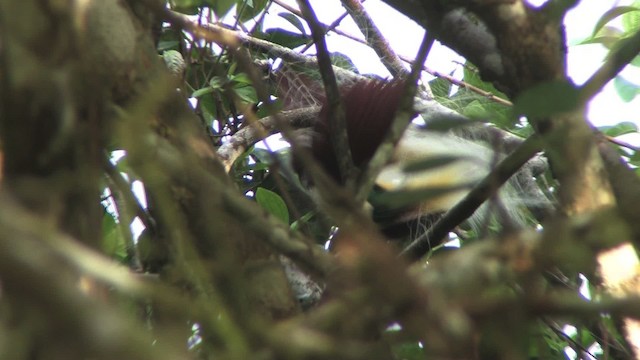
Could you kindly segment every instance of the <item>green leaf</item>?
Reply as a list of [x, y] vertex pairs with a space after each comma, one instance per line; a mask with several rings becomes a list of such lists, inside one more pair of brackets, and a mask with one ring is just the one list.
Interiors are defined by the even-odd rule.
[[241, 73], [233, 75], [230, 78], [230, 80], [235, 82], [239, 84], [247, 85], [251, 85], [252, 83], [251, 79], [249, 77], [246, 73]]
[[630, 34], [640, 29], [640, 14], [640, 10], [637, 6], [639, 2], [636, 1], [634, 4], [637, 10], [626, 12], [622, 17], [622, 23], [625, 33]]
[[286, 20], [299, 30], [301, 34], [305, 34], [306, 36], [306, 30], [300, 18], [296, 15], [292, 13], [286, 12], [280, 12], [278, 15]]
[[217, 115], [217, 106], [213, 96], [202, 96], [198, 98], [198, 104], [203, 114], [204, 118], [209, 125], [213, 121], [214, 121]]
[[473, 119], [481, 119], [486, 118], [491, 116], [490, 112], [487, 111], [483, 103], [478, 99], [474, 99], [463, 108], [463, 115]]
[[178, 50], [180, 44], [181, 38], [181, 33], [173, 28], [171, 27], [163, 27], [160, 36], [157, 47], [158, 52], [161, 53], [167, 50]]
[[627, 134], [634, 133], [638, 133], [638, 127], [636, 123], [630, 122], [622, 122], [612, 126], [604, 126], [597, 128], [602, 132], [607, 135], [611, 137], [616, 137]]
[[190, 15], [194, 15], [198, 13], [200, 9], [206, 7], [212, 10], [219, 17], [224, 17], [229, 11], [236, 2], [235, 0], [170, 0], [169, 3], [172, 8], [173, 9], [182, 13]]
[[639, 8], [631, 6], [620, 6], [611, 9], [604, 13], [595, 25], [592, 37], [595, 37], [604, 26], [612, 20], [621, 15], [631, 12], [640, 10]]
[[197, 98], [207, 94], [213, 93], [214, 89], [213, 88], [208, 86], [209, 87], [202, 88], [197, 90], [192, 93], [191, 97]]
[[505, 105], [497, 103], [474, 93], [474, 94], [468, 96], [464, 99], [459, 99], [455, 102], [462, 114], [475, 121], [483, 121], [492, 123], [501, 128], [507, 129], [512, 127], [514, 120], [511, 116], [511, 109]]
[[576, 86], [568, 81], [553, 81], [540, 84], [526, 90], [515, 100], [513, 110], [514, 114], [519, 115], [525, 115], [533, 117], [544, 117], [559, 113], [571, 111], [577, 108], [580, 104], [580, 93]]
[[238, 65], [237, 62], [232, 62], [229, 67], [229, 68], [227, 72], [229, 74], [234, 74], [236, 70]]
[[430, 87], [435, 98], [436, 97], [446, 98], [450, 96], [452, 86], [451, 82], [443, 78], [438, 77], [428, 83]]
[[248, 103], [255, 103], [258, 101], [256, 92], [254, 88], [251, 86], [241, 85], [233, 88], [234, 91], [241, 100]]
[[419, 360], [429, 358], [428, 354], [422, 346], [417, 342], [412, 343], [408, 343], [396, 345], [392, 349], [396, 359], [409, 360]]
[[628, 150], [624, 152], [623, 156], [628, 156], [629, 160], [629, 164], [638, 172], [640, 171], [640, 151], [633, 151], [629, 149], [626, 149]]
[[236, 2], [235, 0], [207, 0], [209, 1], [205, 1], [218, 17], [223, 17], [227, 15]]
[[333, 65], [343, 69], [351, 71], [357, 74], [359, 73], [358, 69], [350, 58], [346, 55], [340, 52], [332, 52], [330, 55], [331, 61]]
[[278, 113], [283, 110], [283, 104], [282, 99], [277, 99], [271, 103], [271, 106], [265, 106], [264, 104], [260, 104], [257, 109], [256, 114], [258, 118], [262, 118], [268, 116]]
[[291, 224], [290, 227], [291, 230], [297, 230], [304, 224], [309, 223], [309, 221], [318, 213], [315, 211], [309, 211]]
[[172, 10], [188, 15], [195, 15], [199, 13], [199, 8], [203, 6], [205, 2], [204, 0], [170, 0], [169, 3], [172, 9]]
[[258, 161], [269, 164], [272, 164], [273, 160], [273, 153], [265, 149], [261, 148], [253, 147], [248, 153], [255, 157]]
[[239, 13], [238, 16], [240, 21], [244, 22], [254, 18], [262, 11], [263, 11], [265, 7], [269, 0], [237, 0], [237, 8]]
[[593, 333], [587, 328], [579, 328], [578, 331], [580, 335], [578, 338], [579, 339], [581, 344], [584, 348], [588, 348], [592, 346], [593, 344], [597, 342], [597, 340]]
[[157, 48], [159, 52], [160, 52], [168, 50], [176, 50], [179, 46], [180, 42], [177, 40], [159, 40]]
[[274, 192], [261, 187], [259, 187], [256, 191], [255, 197], [258, 204], [262, 207], [268, 212], [272, 215], [281, 220], [286, 224], [289, 224], [289, 215], [287, 207], [284, 201], [278, 194]]
[[543, 323], [537, 323], [537, 330], [534, 335], [537, 341], [531, 344], [537, 348], [535, 352], [539, 353], [539, 356], [534, 357], [538, 359], [566, 359], [566, 357], [561, 355], [564, 354], [564, 348], [568, 346], [566, 340], [560, 338], [556, 332], [552, 330], [549, 326]]
[[504, 99], [508, 99], [508, 97], [502, 92], [495, 88], [493, 84], [483, 81], [480, 76], [479, 72], [475, 70], [475, 66], [467, 62], [464, 67], [464, 74], [463, 78], [464, 82], [474, 86], [485, 91], [489, 92], [494, 95]]
[[614, 78], [613, 84], [616, 91], [621, 99], [625, 102], [630, 102], [637, 96], [639, 92], [640, 86], [633, 83], [619, 75]]
[[[460, 88], [455, 94], [450, 97], [452, 104], [451, 108], [458, 110], [462, 114], [471, 118], [490, 122], [504, 129], [509, 129], [513, 126], [514, 120], [511, 114], [510, 107], [504, 104], [497, 102], [466, 88]], [[493, 84], [483, 81], [480, 77], [473, 64], [467, 63], [464, 69], [464, 75], [463, 79], [465, 83], [472, 85], [499, 98], [508, 99], [506, 95], [494, 87]]]
[[169, 3], [172, 8], [182, 8], [198, 6], [202, 4], [202, 0], [170, 0]]
[[605, 29], [611, 29], [611, 31], [607, 31], [607, 35], [600, 35], [596, 37], [591, 37], [584, 40], [578, 43], [578, 45], [593, 44], [600, 44], [604, 46], [609, 49], [610, 49], [620, 40], [623, 35], [622, 31], [618, 29], [608, 27]]
[[197, 15], [199, 12], [200, 8], [196, 7], [172, 7], [172, 10], [179, 12], [186, 15]]
[[259, 36], [270, 42], [292, 49], [305, 44], [311, 40], [310, 36], [304, 34], [300, 34], [292, 32], [279, 28], [272, 28], [267, 30], [262, 34]]
[[270, 167], [270, 165], [266, 163], [258, 162], [259, 163], [247, 164], [243, 169], [243, 170], [248, 171], [265, 171], [269, 169]]
[[616, 320], [610, 316], [602, 316], [601, 321], [604, 326], [605, 331], [607, 331], [607, 333], [611, 335], [612, 342], [613, 341], [623, 341], [624, 337], [620, 332], [619, 330], [620, 328]]
[[126, 242], [119, 228], [119, 225], [111, 214], [105, 212], [103, 216], [102, 225], [102, 251], [109, 256], [118, 259], [119, 261], [123, 261], [127, 258], [126, 247]]
[[171, 73], [177, 76], [182, 76], [186, 68], [186, 64], [184, 59], [181, 53], [176, 50], [168, 50], [163, 52], [162, 57], [167, 67]]
[[222, 78], [218, 76], [213, 76], [209, 81], [209, 86], [213, 89], [221, 89], [226, 81]]

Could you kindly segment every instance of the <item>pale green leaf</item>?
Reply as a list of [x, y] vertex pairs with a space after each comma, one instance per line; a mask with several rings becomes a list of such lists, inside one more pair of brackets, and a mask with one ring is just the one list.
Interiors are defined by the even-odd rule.
[[598, 21], [595, 27], [593, 32], [592, 37], [595, 37], [604, 26], [617, 17], [630, 12], [636, 12], [640, 9], [636, 7], [632, 6], [618, 6], [620, 7], [615, 7], [609, 10], [602, 15]]
[[638, 94], [640, 90], [639, 86], [627, 80], [621, 76], [616, 76], [613, 81], [614, 87], [620, 98], [625, 102], [631, 102]]
[[276, 193], [265, 188], [259, 187], [256, 191], [255, 197], [258, 204], [268, 212], [272, 215], [281, 220], [286, 224], [289, 224], [289, 215], [287, 207], [283, 199]]
[[577, 108], [580, 102], [579, 90], [571, 83], [567, 81], [552, 81], [543, 83], [526, 90], [515, 100], [513, 110], [516, 115], [523, 115], [535, 117], [544, 117], [560, 113], [571, 111]]

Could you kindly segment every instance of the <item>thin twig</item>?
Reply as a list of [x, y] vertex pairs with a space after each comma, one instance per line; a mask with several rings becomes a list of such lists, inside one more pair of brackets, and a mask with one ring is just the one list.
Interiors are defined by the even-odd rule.
[[591, 358], [595, 359], [596, 358], [588, 349], [568, 335], [560, 328], [547, 319], [541, 319], [556, 335], [560, 337], [570, 345], [576, 353], [580, 353], [586, 355], [587, 355]]
[[605, 138], [610, 142], [621, 147], [622, 147], [626, 148], [635, 152], [640, 152], [640, 147], [636, 146], [633, 145], [615, 138], [610, 136], [605, 136]]
[[[452, 84], [457, 86], [461, 88], [465, 88], [482, 96], [491, 101], [507, 106], [513, 106], [512, 102], [495, 95], [488, 91], [483, 90], [475, 86], [446, 74], [433, 70], [423, 67], [424, 71], [436, 77], [444, 79], [448, 81]], [[412, 64], [412, 60], [402, 56], [399, 57], [403, 60]]]
[[355, 170], [349, 144], [344, 108], [338, 87], [336, 78], [332, 68], [331, 60], [326, 43], [323, 29], [320, 25], [314, 11], [307, 0], [298, 0], [299, 7], [312, 32], [312, 36], [316, 46], [318, 65], [322, 78], [325, 90], [327, 102], [327, 114], [331, 136], [331, 145], [338, 161], [338, 167], [340, 172], [340, 176], [344, 183], [349, 184], [354, 178], [352, 174]]

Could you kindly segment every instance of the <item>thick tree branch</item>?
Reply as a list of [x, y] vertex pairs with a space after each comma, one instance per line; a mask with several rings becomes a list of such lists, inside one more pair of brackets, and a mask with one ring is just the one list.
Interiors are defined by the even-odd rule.
[[[217, 153], [224, 165], [227, 172], [234, 162], [247, 148], [273, 134], [278, 132], [277, 119], [273, 116], [267, 116], [241, 129], [233, 135], [223, 145], [218, 148]], [[281, 112], [279, 116], [281, 120], [289, 124], [292, 129], [299, 129], [312, 127], [320, 109], [319, 107], [311, 107]]]
[[637, 204], [640, 203], [640, 180], [634, 170], [628, 164], [624, 162], [619, 153], [609, 143], [602, 134], [597, 137], [597, 144], [600, 155], [603, 160], [604, 166], [607, 171], [607, 175], [616, 199], [621, 216], [626, 219], [633, 232], [632, 240], [637, 251], [640, 251], [640, 212], [637, 211]]
[[[3, 284], [3, 306], [7, 306], [9, 300], [20, 302], [21, 306], [38, 312], [47, 311], [46, 319], [39, 319], [55, 332], [56, 346], [51, 344], [43, 349], [47, 351], [47, 356], [54, 356], [61, 343], [70, 347], [64, 350], [67, 357], [73, 354], [89, 353], [111, 358], [163, 359], [189, 358], [185, 347], [177, 348], [166, 346], [172, 342], [159, 341], [157, 346], [151, 346], [153, 340], [139, 323], [121, 313], [120, 309], [90, 293], [84, 293], [78, 283], [80, 275], [98, 279], [103, 283], [116, 286], [119, 291], [144, 297], [151, 295], [144, 290], [146, 286], [121, 267], [52, 227], [50, 221], [45, 220], [20, 206], [6, 192], [0, 195], [0, 268]], [[5, 355], [10, 354], [10, 349], [6, 348], [1, 351]], [[12, 344], [13, 351], [20, 349]], [[35, 351], [35, 347], [28, 350]]]

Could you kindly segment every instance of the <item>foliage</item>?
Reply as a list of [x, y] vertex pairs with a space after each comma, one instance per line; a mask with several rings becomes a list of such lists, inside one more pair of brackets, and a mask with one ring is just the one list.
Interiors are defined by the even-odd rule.
[[[582, 44], [601, 44], [613, 50], [620, 45], [622, 40], [628, 38], [636, 32], [639, 27], [640, 11], [640, 2], [636, 1], [630, 6], [618, 6], [611, 9], [603, 14], [595, 26], [592, 35], [583, 41]], [[614, 85], [617, 92], [621, 99], [628, 102], [632, 101], [638, 94], [640, 90], [640, 84], [634, 83], [619, 75], [614, 78]], [[632, 67], [640, 67], [640, 56], [636, 56], [630, 63]], [[620, 17], [622, 24], [622, 28], [617, 27], [609, 24]]]

